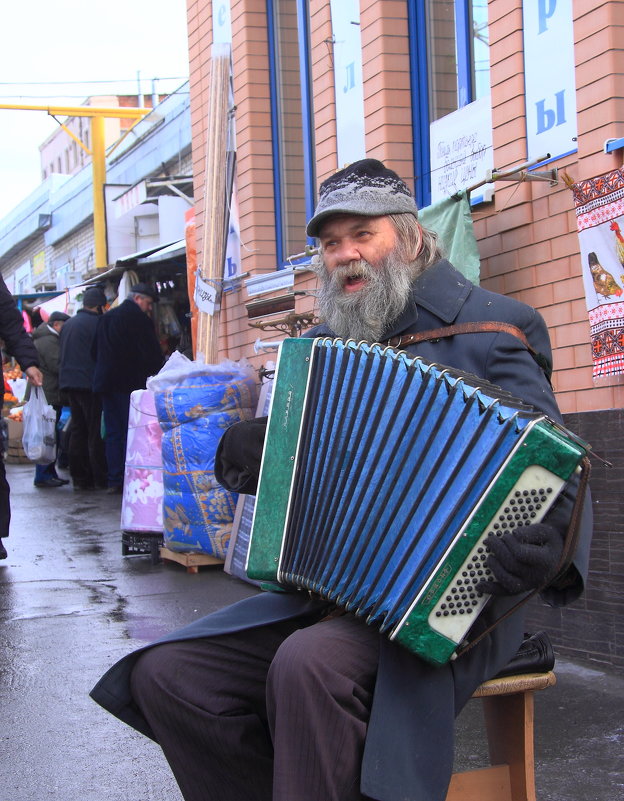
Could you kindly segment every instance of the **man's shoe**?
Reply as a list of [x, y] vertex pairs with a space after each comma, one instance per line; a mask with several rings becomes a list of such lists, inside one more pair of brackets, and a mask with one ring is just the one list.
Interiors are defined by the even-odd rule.
[[7, 551], [3, 544], [1, 538], [0, 541], [0, 560], [7, 559], [8, 555]]
[[62, 486], [65, 482], [63, 480], [52, 477], [43, 481], [35, 481], [34, 483], [35, 487], [40, 488], [49, 488], [58, 487]]
[[66, 485], [70, 483], [71, 482], [67, 479], [60, 478], [58, 475], [53, 477], [62, 484], [60, 485]]
[[112, 495], [115, 494], [122, 494], [124, 488], [120, 485], [115, 485], [113, 486], [109, 486], [106, 490], [106, 494]]

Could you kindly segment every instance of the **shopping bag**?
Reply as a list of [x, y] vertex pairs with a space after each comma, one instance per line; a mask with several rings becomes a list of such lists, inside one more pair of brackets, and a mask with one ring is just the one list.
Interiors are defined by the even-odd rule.
[[37, 464], [49, 464], [55, 461], [56, 455], [56, 413], [53, 407], [47, 403], [43, 390], [39, 387], [33, 387], [28, 400], [24, 407], [23, 418], [23, 434], [22, 443], [27, 458]]

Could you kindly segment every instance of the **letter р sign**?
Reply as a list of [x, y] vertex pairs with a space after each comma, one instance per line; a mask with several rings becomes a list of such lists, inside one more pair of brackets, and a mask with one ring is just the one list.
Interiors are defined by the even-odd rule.
[[572, 0], [523, 0], [523, 18], [527, 143], [527, 155], [530, 160], [549, 153], [552, 159], [575, 152], [577, 148], [576, 91], [575, 84]]

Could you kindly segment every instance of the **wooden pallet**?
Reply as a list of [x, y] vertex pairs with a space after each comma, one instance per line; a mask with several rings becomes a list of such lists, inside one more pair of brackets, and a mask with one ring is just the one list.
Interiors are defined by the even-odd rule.
[[186, 567], [187, 573], [197, 573], [200, 566], [222, 565], [224, 560], [207, 554], [195, 553], [180, 553], [172, 551], [165, 547], [160, 547], [159, 551], [161, 559], [166, 562], [175, 562]]

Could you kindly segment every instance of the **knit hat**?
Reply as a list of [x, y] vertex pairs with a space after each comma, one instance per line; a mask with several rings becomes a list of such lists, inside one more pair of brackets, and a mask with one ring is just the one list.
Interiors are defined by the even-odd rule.
[[96, 286], [86, 288], [82, 299], [83, 307], [91, 308], [95, 308], [107, 305], [107, 298], [103, 289]]
[[395, 172], [385, 167], [383, 163], [374, 159], [365, 159], [353, 163], [329, 177], [320, 186], [319, 199], [314, 216], [309, 222], [306, 229], [309, 236], [318, 236], [321, 225], [329, 216], [340, 213], [370, 216], [409, 213], [417, 217], [418, 210], [413, 197], [408, 187]]

